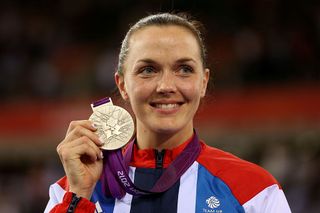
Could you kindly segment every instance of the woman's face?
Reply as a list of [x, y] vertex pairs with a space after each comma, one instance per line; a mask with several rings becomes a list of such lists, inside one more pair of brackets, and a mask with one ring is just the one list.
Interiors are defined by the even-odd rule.
[[207, 84], [209, 76], [209, 70], [203, 68], [199, 46], [196, 39], [191, 32], [184, 28], [179, 26], [149, 26], [135, 32], [131, 37], [129, 43], [129, 52], [124, 65], [124, 72], [123, 76], [116, 74], [115, 79], [123, 98], [129, 101], [136, 117], [137, 125], [137, 130], [147, 131], [147, 132], [171, 134], [181, 131], [189, 131], [193, 129], [193, 118], [198, 108], [200, 100], [205, 94]]

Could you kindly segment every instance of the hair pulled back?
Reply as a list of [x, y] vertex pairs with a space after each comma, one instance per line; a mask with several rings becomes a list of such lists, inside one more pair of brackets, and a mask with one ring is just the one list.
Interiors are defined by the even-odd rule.
[[150, 15], [146, 17], [141, 19], [130, 28], [122, 42], [119, 57], [117, 73], [123, 76], [124, 70], [124, 64], [130, 49], [129, 45], [129, 41], [132, 35], [139, 30], [149, 26], [170, 26], [170, 25], [183, 27], [189, 30], [195, 37], [198, 43], [200, 51], [202, 63], [204, 68], [206, 67], [206, 50], [202, 33], [203, 26], [200, 22], [192, 19], [186, 14], [159, 13], [159, 14]]

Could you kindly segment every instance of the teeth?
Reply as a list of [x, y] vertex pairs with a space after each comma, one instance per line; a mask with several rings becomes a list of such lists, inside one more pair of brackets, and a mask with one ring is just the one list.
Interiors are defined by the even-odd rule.
[[166, 109], [170, 109], [178, 107], [178, 104], [156, 104], [156, 108]]

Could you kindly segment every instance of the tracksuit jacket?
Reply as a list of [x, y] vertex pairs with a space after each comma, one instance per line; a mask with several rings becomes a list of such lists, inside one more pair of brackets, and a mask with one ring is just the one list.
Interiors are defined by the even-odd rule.
[[[271, 174], [257, 165], [241, 159], [231, 154], [209, 146], [201, 141], [201, 151], [197, 159], [173, 186], [168, 190], [162, 193], [143, 196], [133, 196], [127, 193], [122, 199], [116, 199], [111, 197], [107, 197], [103, 194], [100, 180], [96, 185], [95, 189], [90, 200], [82, 198], [72, 212], [79, 213], [98, 213], [102, 212], [111, 213], [194, 213], [226, 213], [239, 212], [260, 213], [264, 212], [277, 213], [284, 213], [291, 212], [283, 191], [278, 183]], [[155, 182], [161, 175], [163, 171], [182, 151], [190, 140], [173, 149], [160, 151], [151, 149], [143, 150], [138, 150], [135, 144], [133, 151], [133, 158], [130, 163], [129, 174], [136, 186], [145, 189], [151, 189]], [[50, 199], [45, 210], [46, 213], [56, 213], [67, 212], [72, 198], [72, 193], [68, 191], [68, 182], [66, 176], [49, 187]]]

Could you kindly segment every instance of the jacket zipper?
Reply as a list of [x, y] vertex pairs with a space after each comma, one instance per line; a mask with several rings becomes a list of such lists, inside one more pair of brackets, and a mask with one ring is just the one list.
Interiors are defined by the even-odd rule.
[[164, 160], [165, 150], [160, 150], [162, 151], [155, 150], [155, 165], [157, 169], [161, 169], [163, 168], [163, 164]]

